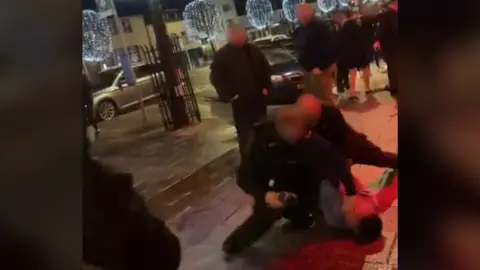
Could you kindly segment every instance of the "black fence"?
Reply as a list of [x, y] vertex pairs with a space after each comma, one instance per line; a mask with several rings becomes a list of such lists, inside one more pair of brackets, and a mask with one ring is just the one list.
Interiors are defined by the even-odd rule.
[[[182, 100], [188, 119], [190, 125], [201, 122], [201, 117], [198, 105], [188, 71], [188, 65], [185, 54], [180, 45], [178, 38], [171, 38], [172, 48], [174, 59], [174, 63], [173, 67], [164, 67], [160, 59], [159, 50], [153, 46], [144, 46], [142, 49], [147, 63], [152, 67], [151, 78], [153, 87], [159, 98], [158, 101], [159, 108], [163, 118], [163, 123], [166, 130], [173, 130], [175, 127], [172, 109], [173, 101], [179, 98]], [[164, 73], [164, 68], [173, 68], [175, 71], [177, 79], [176, 85], [172, 86], [168, 85]]]

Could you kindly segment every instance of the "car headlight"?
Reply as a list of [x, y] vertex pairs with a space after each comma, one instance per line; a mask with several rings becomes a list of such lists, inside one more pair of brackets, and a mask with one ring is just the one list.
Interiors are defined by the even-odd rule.
[[279, 84], [277, 83], [282, 83], [284, 81], [284, 77], [279, 75], [272, 75], [271, 78], [272, 83]]

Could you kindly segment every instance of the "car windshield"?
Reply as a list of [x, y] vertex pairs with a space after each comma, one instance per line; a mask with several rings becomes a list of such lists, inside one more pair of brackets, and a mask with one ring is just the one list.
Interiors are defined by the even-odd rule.
[[109, 70], [98, 73], [95, 79], [91, 81], [91, 88], [93, 92], [96, 92], [109, 87], [113, 84], [120, 71], [120, 69], [116, 70], [117, 69], [113, 70]]
[[287, 52], [283, 50], [264, 50], [265, 55], [271, 66], [272, 65], [276, 65], [280, 64], [293, 63], [297, 62], [297, 61], [294, 56]]

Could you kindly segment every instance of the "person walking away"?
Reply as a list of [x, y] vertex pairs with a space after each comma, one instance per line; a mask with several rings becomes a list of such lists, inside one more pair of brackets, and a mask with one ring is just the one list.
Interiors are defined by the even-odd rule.
[[229, 43], [214, 53], [214, 59], [211, 65], [211, 82], [220, 94], [232, 102], [233, 115], [238, 138], [240, 154], [243, 158], [249, 133], [255, 123], [265, 118], [267, 109], [266, 96], [271, 88], [270, 65], [262, 51], [255, 45], [248, 43], [246, 31], [242, 25], [232, 25], [228, 31]]
[[353, 101], [358, 101], [357, 90], [357, 85], [356, 83], [358, 71], [361, 71], [363, 80], [367, 93], [371, 92], [370, 78], [371, 74], [369, 65], [373, 56], [373, 41], [371, 45], [367, 34], [360, 24], [358, 16], [349, 10], [345, 10], [338, 15], [339, 20], [343, 21], [340, 28], [338, 36], [338, 50], [339, 64], [349, 69], [350, 83], [350, 88], [349, 99]]
[[332, 103], [332, 91], [334, 83], [334, 75], [336, 68], [335, 37], [335, 33], [326, 21], [315, 17], [313, 7], [307, 3], [303, 3], [298, 5], [296, 10], [299, 23], [300, 23], [299, 31], [296, 42], [299, 58], [299, 62], [307, 72], [305, 79], [305, 87], [306, 91], [310, 92], [324, 102]]
[[398, 8], [398, 1], [394, 1], [387, 9], [387, 10], [381, 13], [377, 16], [377, 20], [379, 25], [378, 32], [378, 38], [381, 45], [384, 59], [388, 67], [387, 73], [389, 82], [389, 86], [387, 88], [393, 97], [396, 98], [398, 91], [398, 75], [397, 52], [397, 47], [399, 43], [398, 28], [398, 16], [397, 12]]

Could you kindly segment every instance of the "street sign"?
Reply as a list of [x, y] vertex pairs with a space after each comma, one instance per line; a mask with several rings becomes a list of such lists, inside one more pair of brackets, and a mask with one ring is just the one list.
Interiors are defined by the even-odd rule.
[[114, 0], [95, 0], [97, 8], [97, 12], [101, 15], [99, 16], [103, 18], [110, 16], [111, 16], [114, 14], [115, 8]]

